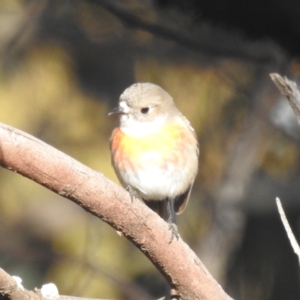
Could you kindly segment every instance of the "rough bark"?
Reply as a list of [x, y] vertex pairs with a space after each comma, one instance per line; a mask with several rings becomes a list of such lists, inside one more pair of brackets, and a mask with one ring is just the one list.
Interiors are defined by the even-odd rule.
[[300, 93], [295, 82], [291, 81], [286, 77], [282, 77], [278, 74], [277, 73], [273, 73], [269, 75], [283, 96], [285, 96], [293, 111], [297, 118], [299, 124], [300, 126]]

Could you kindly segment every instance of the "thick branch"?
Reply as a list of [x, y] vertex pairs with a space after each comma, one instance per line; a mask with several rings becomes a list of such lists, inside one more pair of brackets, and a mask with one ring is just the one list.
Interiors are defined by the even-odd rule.
[[171, 234], [166, 223], [157, 215], [141, 202], [137, 200], [131, 201], [130, 197], [126, 191], [117, 185], [105, 178], [102, 174], [88, 168], [70, 157], [37, 139], [25, 133], [0, 123], [0, 165], [31, 179], [64, 197], [69, 199], [82, 207], [87, 211], [100, 218], [119, 231], [136, 245], [152, 262], [160, 271], [168, 281], [173, 289], [175, 289], [182, 299], [207, 299], [211, 300], [218, 299], [231, 299], [221, 288], [208, 272], [194, 252], [181, 239], [170, 242]]
[[273, 73], [269, 75], [283, 96], [285, 96], [287, 99], [297, 118], [299, 124], [300, 126], [300, 93], [295, 82], [291, 81], [286, 77], [282, 77], [278, 74], [277, 73]]

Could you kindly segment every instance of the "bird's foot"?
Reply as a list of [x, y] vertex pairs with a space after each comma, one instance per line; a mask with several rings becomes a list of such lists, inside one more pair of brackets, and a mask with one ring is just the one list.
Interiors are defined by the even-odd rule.
[[126, 190], [130, 195], [131, 200], [133, 203], [134, 198], [136, 198], [140, 199], [138, 192], [130, 185], [129, 184], [126, 188]]
[[171, 231], [171, 239], [169, 243], [171, 243], [173, 241], [174, 237], [178, 240], [180, 236], [178, 231], [177, 226], [176, 224], [172, 222], [168, 222], [169, 226], [169, 230]]

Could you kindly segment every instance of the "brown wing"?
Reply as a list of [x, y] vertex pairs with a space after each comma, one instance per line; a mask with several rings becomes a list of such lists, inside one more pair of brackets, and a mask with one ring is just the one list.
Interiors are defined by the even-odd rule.
[[181, 214], [184, 211], [188, 203], [190, 196], [193, 184], [193, 182], [186, 191], [182, 194], [178, 196], [175, 200], [174, 205], [174, 209], [177, 215]]
[[[186, 191], [180, 195], [175, 199], [174, 208], [175, 211], [177, 215], [183, 213], [188, 203], [193, 185], [194, 182], [192, 182], [192, 183]], [[182, 115], [182, 117], [187, 126], [188, 126], [194, 137], [196, 142], [196, 156], [199, 157], [200, 150], [200, 146], [198, 142], [197, 141], [197, 137], [194, 129], [191, 125], [189, 121]]]

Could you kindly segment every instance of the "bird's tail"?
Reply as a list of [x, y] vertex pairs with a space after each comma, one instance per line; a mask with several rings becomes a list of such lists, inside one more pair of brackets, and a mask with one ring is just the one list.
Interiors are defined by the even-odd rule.
[[[169, 214], [168, 207], [168, 200], [166, 199], [164, 200], [144, 200], [147, 206], [157, 213], [158, 215], [166, 221], [170, 221], [170, 216], [171, 218], [171, 222], [175, 224], [177, 223], [176, 220], [176, 214], [174, 210], [174, 202], [173, 200], [169, 200], [170, 202], [170, 212]], [[171, 216], [170, 214], [171, 212]]]

